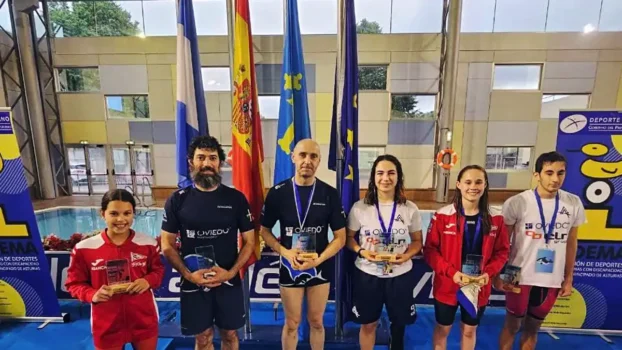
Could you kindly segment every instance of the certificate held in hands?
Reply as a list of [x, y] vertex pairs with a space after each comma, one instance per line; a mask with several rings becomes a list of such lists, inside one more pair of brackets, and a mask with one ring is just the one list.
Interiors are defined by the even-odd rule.
[[318, 255], [316, 251], [316, 232], [303, 232], [301, 233], [295, 233], [293, 236], [293, 248], [298, 250], [297, 258], [302, 261], [314, 260], [318, 258]]
[[107, 274], [107, 284], [112, 290], [114, 294], [125, 293], [127, 292], [127, 288], [130, 286], [131, 282], [129, 266], [129, 263], [127, 259], [119, 259], [117, 260], [110, 260], [106, 262]]

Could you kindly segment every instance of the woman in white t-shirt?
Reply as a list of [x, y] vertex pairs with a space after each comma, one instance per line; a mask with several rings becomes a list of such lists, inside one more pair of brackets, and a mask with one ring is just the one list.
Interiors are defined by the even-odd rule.
[[[374, 348], [376, 328], [384, 305], [386, 306], [391, 324], [391, 350], [404, 349], [404, 331], [406, 325], [414, 323], [416, 318], [415, 302], [412, 292], [416, 283], [412, 268], [413, 264], [411, 260], [422, 249], [421, 216], [416, 205], [406, 199], [404, 191], [404, 176], [401, 164], [395, 156], [383, 154], [376, 159], [371, 170], [370, 180], [365, 198], [354, 204], [348, 216], [347, 233], [347, 246], [358, 255], [355, 263], [356, 267], [353, 278], [353, 306], [352, 311], [354, 322], [361, 324], [359, 339], [361, 350]], [[379, 259], [382, 255], [393, 258], [388, 263]]]

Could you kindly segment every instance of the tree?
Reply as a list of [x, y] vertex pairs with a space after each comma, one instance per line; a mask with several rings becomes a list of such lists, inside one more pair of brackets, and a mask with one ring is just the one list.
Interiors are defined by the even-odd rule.
[[382, 34], [382, 29], [378, 23], [374, 21], [369, 21], [366, 19], [362, 19], [357, 25], [357, 34]]
[[424, 112], [420, 111], [417, 107], [418, 102], [416, 96], [410, 95], [393, 95], [391, 105], [392, 114], [392, 118], [422, 119], [426, 119], [435, 118], [435, 115], [433, 111], [429, 112]]
[[71, 3], [71, 7], [68, 2], [49, 2], [49, 8], [50, 18], [53, 24], [61, 28], [65, 37], [115, 36], [134, 36], [140, 33], [139, 22], [132, 21], [131, 14], [114, 2], [104, 1], [76, 1]]

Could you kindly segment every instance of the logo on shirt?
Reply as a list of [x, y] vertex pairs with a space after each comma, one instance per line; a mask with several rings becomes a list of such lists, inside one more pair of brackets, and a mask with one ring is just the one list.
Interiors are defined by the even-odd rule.
[[[394, 236], [397, 235], [406, 235], [408, 234], [408, 230], [404, 228], [392, 228], [391, 232], [390, 234]], [[381, 229], [373, 229], [371, 232], [371, 234], [375, 236], [379, 236], [384, 234], [384, 231]]]
[[220, 209], [232, 209], [232, 206], [226, 206], [218, 205], [217, 208]]
[[318, 234], [322, 232], [322, 226], [318, 226], [314, 227], [306, 227], [302, 228], [298, 227], [286, 227], [285, 229], [287, 237], [288, 236], [292, 236], [295, 232], [296, 234], [307, 233], [311, 233]]
[[371, 234], [371, 230], [368, 229], [364, 230], [365, 237], [366, 236], [370, 236]]
[[559, 213], [561, 215], [565, 215], [569, 218], [570, 218], [570, 214], [566, 207], [564, 206]]
[[326, 205], [325, 203], [313, 202], [312, 205], [315, 206], [326, 206]]
[[230, 230], [230, 226], [229, 228], [223, 229], [201, 230], [186, 230], [186, 234], [187, 238], [195, 239], [196, 238], [203, 239], [208, 238], [206, 239], [214, 238], [219, 236], [228, 234]]
[[186, 230], [186, 234], [187, 238], [191, 238], [194, 239], [196, 234], [197, 233], [193, 230]]
[[451, 231], [446, 230], [442, 232], [444, 233], [442, 234], [452, 235], [456, 235], [456, 232], [455, 231]]
[[131, 255], [131, 260], [132, 262], [141, 260], [145, 260], [148, 258], [144, 255], [132, 252]]
[[456, 226], [455, 223], [450, 223], [446, 225], [446, 228], [449, 229]]
[[401, 215], [402, 214], [398, 214], [394, 221], [397, 222], [402, 222], [400, 223], [404, 224], [404, 221]]
[[253, 222], [253, 217], [250, 211], [250, 209], [247, 209], [247, 213], [246, 217], [248, 218], [250, 222]]
[[106, 265], [97, 266], [105, 260], [103, 259], [97, 259], [91, 263], [92, 265], [91, 271], [105, 270], [107, 268]]
[[104, 261], [104, 259], [96, 259], [93, 263], [92, 261], [92, 266], [96, 266], [100, 263]]

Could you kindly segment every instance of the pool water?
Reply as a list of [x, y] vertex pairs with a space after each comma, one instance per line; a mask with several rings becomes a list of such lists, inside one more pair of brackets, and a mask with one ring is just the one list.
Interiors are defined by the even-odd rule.
[[[99, 213], [99, 208], [93, 208], [86, 207], [82, 208], [62, 208], [40, 211], [36, 213], [36, 219], [41, 237], [54, 234], [62, 239], [67, 239], [74, 233], [90, 234], [94, 231], [99, 231], [105, 228], [105, 224]], [[154, 238], [159, 236], [160, 232], [163, 214], [163, 209], [138, 209], [136, 215], [132, 228], [136, 231], [151, 235]], [[422, 222], [422, 229], [425, 235], [430, 222], [433, 211], [429, 211], [421, 210]], [[273, 229], [274, 236], [279, 237], [280, 231], [278, 223]], [[329, 240], [332, 240], [332, 232], [329, 232]]]

